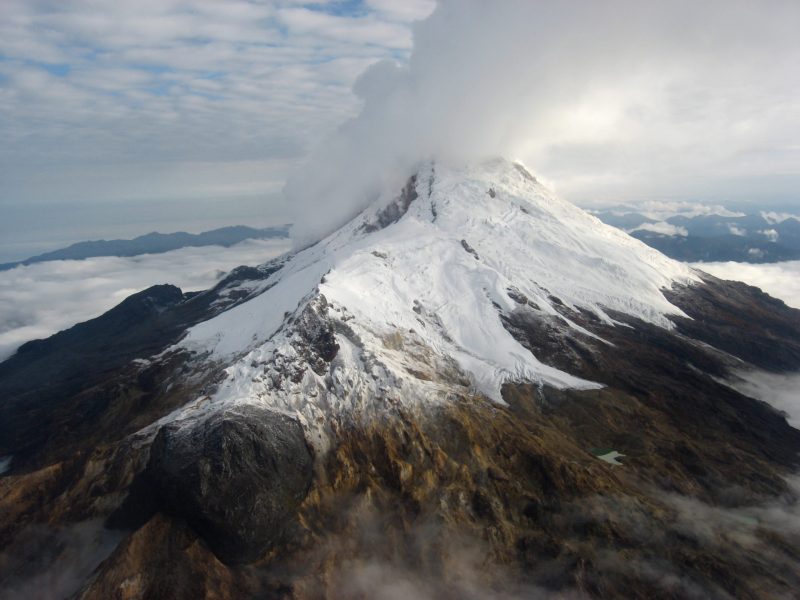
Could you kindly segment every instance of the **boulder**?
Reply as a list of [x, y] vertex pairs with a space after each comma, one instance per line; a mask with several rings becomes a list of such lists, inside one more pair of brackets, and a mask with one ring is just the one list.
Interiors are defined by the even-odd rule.
[[152, 446], [146, 474], [154, 486], [160, 508], [170, 514], [183, 518], [206, 542], [219, 559], [228, 564], [239, 564], [255, 561], [281, 540], [299, 505], [307, 494], [312, 481], [313, 458], [298, 421], [286, 415], [256, 406], [244, 405], [222, 410], [193, 425], [167, 424], [160, 429]]

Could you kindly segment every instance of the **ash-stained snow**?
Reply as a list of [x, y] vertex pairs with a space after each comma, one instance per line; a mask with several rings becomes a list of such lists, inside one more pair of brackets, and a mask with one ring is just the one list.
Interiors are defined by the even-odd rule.
[[[283, 267], [259, 284], [264, 291], [251, 300], [191, 329], [181, 345], [227, 367], [227, 378], [216, 394], [216, 401], [261, 401], [298, 415], [324, 439], [324, 414], [331, 410], [380, 410], [379, 403], [445, 401], [453, 389], [482, 393], [501, 403], [500, 386], [507, 381], [534, 381], [558, 387], [592, 388], [600, 386], [541, 363], [505, 330], [499, 314], [513, 310], [521, 293], [545, 314], [556, 315], [555, 302], [590, 311], [607, 324], [614, 324], [607, 311], [618, 311], [667, 328], [673, 327], [668, 317], [683, 313], [664, 298], [661, 289], [698, 280], [689, 267], [670, 259], [545, 190], [521, 165], [498, 160], [460, 168], [429, 163], [415, 177], [416, 197], [402, 217], [382, 228], [373, 226], [398, 194], [389, 192], [338, 232], [289, 258]], [[296, 320], [310, 306], [332, 327], [339, 350], [326, 372], [316, 372], [308, 366], [308, 348], [302, 345]]]

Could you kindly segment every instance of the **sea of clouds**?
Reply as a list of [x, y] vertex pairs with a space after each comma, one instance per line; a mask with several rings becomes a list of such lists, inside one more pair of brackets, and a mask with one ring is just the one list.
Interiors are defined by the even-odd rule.
[[741, 281], [759, 288], [774, 297], [782, 300], [789, 306], [800, 309], [800, 261], [789, 261], [767, 264], [755, 264], [731, 262], [718, 262], [696, 263], [692, 266], [722, 279]]
[[228, 248], [213, 246], [181, 249], [165, 253], [125, 257], [101, 257], [88, 259], [45, 262], [0, 272], [0, 361], [12, 355], [21, 344], [32, 339], [44, 338], [75, 324], [98, 316], [134, 293], [156, 284], [171, 283], [188, 292], [210, 288], [229, 270], [243, 264], [252, 265], [259, 264], [287, 250], [290, 242], [283, 240], [249, 240]]

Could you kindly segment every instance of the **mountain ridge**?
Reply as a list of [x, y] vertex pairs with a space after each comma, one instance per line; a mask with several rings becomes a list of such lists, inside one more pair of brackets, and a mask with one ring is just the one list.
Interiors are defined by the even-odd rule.
[[[591, 212], [605, 223], [621, 228], [633, 236], [674, 259], [690, 262], [734, 261], [752, 263], [769, 263], [800, 259], [800, 218], [787, 214], [776, 216], [768, 213], [754, 214], [734, 213], [723, 208], [700, 205], [696, 212], [669, 214], [665, 211], [643, 214], [632, 207], [619, 206]], [[685, 211], [692, 206], [681, 206]]]
[[195, 234], [179, 232], [165, 234], [154, 232], [142, 235], [132, 239], [98, 240], [78, 242], [67, 247], [37, 255], [23, 260], [0, 264], [0, 271], [12, 269], [16, 267], [58, 260], [80, 260], [96, 257], [110, 256], [127, 257], [145, 254], [155, 254], [167, 252], [185, 247], [198, 247], [211, 245], [230, 246], [249, 239], [261, 239], [284, 238], [289, 236], [289, 225], [284, 225], [257, 229], [242, 225], [219, 228]]

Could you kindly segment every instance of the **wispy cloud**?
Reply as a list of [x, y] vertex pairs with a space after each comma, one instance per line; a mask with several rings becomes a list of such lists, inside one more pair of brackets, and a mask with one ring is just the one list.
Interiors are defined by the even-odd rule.
[[[751, 397], [764, 401], [786, 414], [787, 420], [793, 427], [800, 428], [800, 373], [790, 374], [781, 374], [750, 370], [737, 372], [733, 375], [728, 383], [737, 390]], [[800, 529], [800, 518], [796, 526]]]
[[745, 216], [745, 213], [732, 211], [721, 205], [709, 205], [691, 201], [667, 200], [650, 200], [641, 202], [625, 207], [628, 211], [635, 211], [649, 218], [659, 220], [663, 220], [676, 215], [681, 215], [689, 218], [702, 215], [715, 215], [727, 217]]
[[[140, 185], [142, 172], [206, 164], [246, 164], [248, 168], [194, 169], [195, 186], [184, 194], [224, 195], [232, 186], [262, 192], [259, 172], [273, 172], [280, 181], [321, 140], [368, 103], [360, 121], [370, 143], [356, 143], [370, 159], [376, 154], [376, 139], [415, 156], [454, 147], [473, 152], [510, 154], [527, 162], [568, 197], [582, 202], [650, 198], [787, 198], [798, 188], [800, 49], [795, 29], [800, 6], [793, 0], [646, 3], [623, 0], [608, 3], [511, 0], [498, 4], [473, 0], [443, 0], [431, 19], [416, 25], [434, 9], [434, 0], [234, 0], [227, 2], [180, 0], [115, 1], [3, 0], [0, 9], [0, 203], [145, 197], [153, 191]], [[115, 173], [115, 190], [97, 183], [97, 174]], [[379, 61], [389, 60], [359, 80], [359, 74]]]
[[641, 230], [654, 232], [670, 236], [681, 236], [685, 237], [688, 236], [688, 232], [685, 227], [677, 226], [664, 221], [652, 223], [644, 223], [635, 228], [627, 231], [630, 233]]
[[0, 563], [4, 568], [3, 588], [0, 592], [0, 598], [37, 598], [41, 600], [55, 600], [69, 597], [76, 592], [91, 573], [114, 549], [122, 538], [121, 532], [104, 528], [101, 519], [92, 519], [53, 529], [45, 524], [35, 524], [22, 527], [15, 535], [14, 544], [8, 545], [15, 550], [8, 552], [0, 548]]

